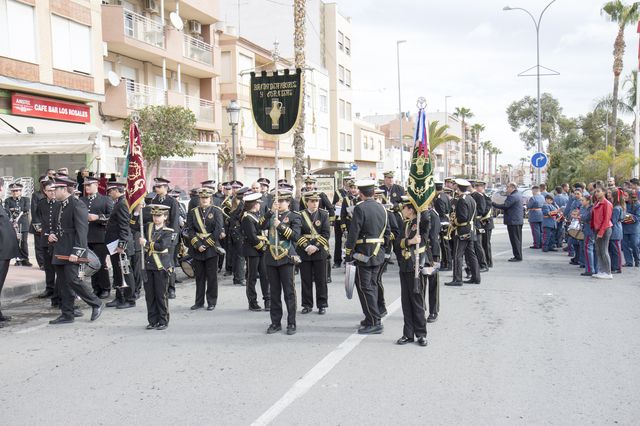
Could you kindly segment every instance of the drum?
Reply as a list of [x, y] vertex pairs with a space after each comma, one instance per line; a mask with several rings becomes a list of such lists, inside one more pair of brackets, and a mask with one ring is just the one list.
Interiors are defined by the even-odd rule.
[[185, 256], [181, 258], [180, 257], [179, 262], [180, 266], [185, 275], [190, 278], [194, 278], [195, 274], [193, 267], [193, 260], [191, 256]]
[[356, 266], [352, 263], [346, 263], [345, 280], [345, 289], [347, 299], [352, 299], [355, 284]]
[[580, 224], [579, 220], [575, 219], [573, 219], [570, 224], [568, 228], [567, 233], [573, 238], [577, 240], [584, 240], [584, 233], [582, 229], [582, 225]]
[[100, 270], [101, 266], [100, 260], [96, 254], [91, 250], [87, 249], [85, 256], [90, 262], [83, 264], [84, 270], [84, 277], [90, 277]]

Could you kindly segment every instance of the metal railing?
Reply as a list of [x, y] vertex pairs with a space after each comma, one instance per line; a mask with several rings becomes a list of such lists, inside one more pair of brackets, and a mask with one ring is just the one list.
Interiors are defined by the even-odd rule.
[[125, 36], [133, 38], [156, 47], [164, 49], [165, 47], [165, 38], [163, 25], [144, 16], [127, 9], [123, 9], [124, 17], [124, 32]]
[[203, 41], [191, 36], [184, 34], [183, 37], [183, 56], [208, 65], [212, 65], [212, 51], [213, 49], [211, 45]]
[[215, 104], [211, 101], [192, 96], [185, 95], [185, 107], [193, 111], [196, 116], [197, 120], [213, 123], [215, 118], [214, 111]]
[[166, 93], [163, 89], [132, 82], [125, 82], [126, 86], [127, 102], [127, 107], [133, 109], [139, 109], [149, 105], [167, 105], [167, 97]]

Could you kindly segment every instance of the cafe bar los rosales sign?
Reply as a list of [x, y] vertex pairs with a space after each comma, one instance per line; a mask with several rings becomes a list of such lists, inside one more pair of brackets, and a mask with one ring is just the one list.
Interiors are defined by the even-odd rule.
[[12, 114], [17, 115], [81, 123], [86, 123], [90, 122], [90, 107], [86, 105], [65, 102], [57, 100], [16, 93], [12, 93]]

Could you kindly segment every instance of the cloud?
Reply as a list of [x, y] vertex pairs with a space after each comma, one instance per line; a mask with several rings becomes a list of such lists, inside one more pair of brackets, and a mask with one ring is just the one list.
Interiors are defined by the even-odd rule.
[[469, 32], [468, 37], [473, 39], [484, 38], [488, 38], [492, 36], [495, 32], [493, 26], [489, 23], [484, 22], [477, 26], [471, 31]]

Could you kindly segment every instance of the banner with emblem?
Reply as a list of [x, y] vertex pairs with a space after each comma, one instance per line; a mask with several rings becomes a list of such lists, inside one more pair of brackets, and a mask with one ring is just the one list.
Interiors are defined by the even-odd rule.
[[299, 118], [300, 106], [302, 100], [301, 69], [296, 69], [295, 73], [291, 75], [290, 70], [286, 69], [281, 73], [275, 71], [269, 75], [265, 70], [258, 76], [255, 72], [251, 73], [250, 85], [252, 109], [254, 120], [262, 132], [272, 135], [285, 135], [294, 129]]
[[144, 163], [142, 149], [142, 145], [139, 128], [135, 120], [132, 120], [129, 131], [129, 144], [126, 157], [124, 174], [127, 178], [126, 193], [126, 198], [129, 208], [130, 214], [143, 201], [147, 193], [146, 188], [146, 182], [144, 168]]
[[418, 212], [424, 211], [432, 201], [435, 196], [435, 184], [433, 174], [433, 167], [428, 136], [428, 122], [425, 109], [426, 105], [424, 98], [420, 98], [418, 102], [419, 109], [416, 127], [415, 141], [407, 186], [407, 192], [412, 203]]

